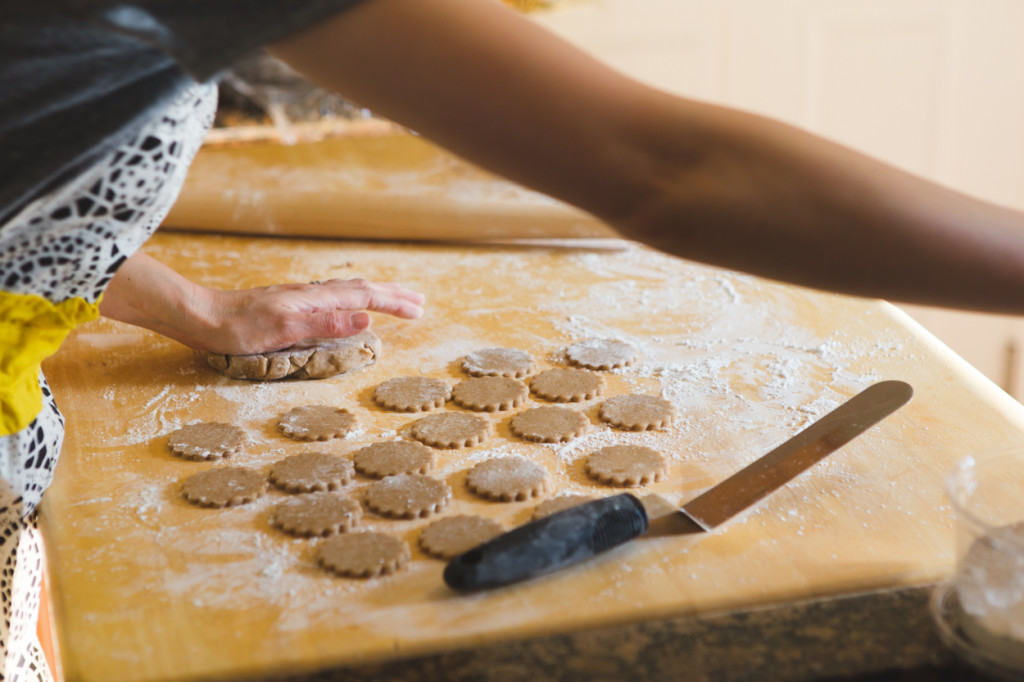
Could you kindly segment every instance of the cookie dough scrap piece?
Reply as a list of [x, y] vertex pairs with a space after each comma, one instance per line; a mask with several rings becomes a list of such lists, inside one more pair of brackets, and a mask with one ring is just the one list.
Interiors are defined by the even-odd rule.
[[413, 423], [410, 432], [413, 438], [430, 446], [446, 449], [453, 449], [473, 446], [482, 443], [490, 432], [491, 426], [487, 420], [476, 415], [453, 412], [444, 412], [422, 418]]
[[173, 453], [183, 458], [197, 461], [221, 459], [239, 451], [248, 442], [245, 433], [237, 426], [216, 422], [187, 425], [170, 434], [167, 444]]
[[423, 518], [436, 514], [444, 508], [451, 498], [451, 491], [448, 485], [442, 481], [420, 474], [400, 474], [386, 477], [372, 484], [367, 488], [365, 498], [367, 506], [373, 511], [383, 516], [408, 519]]
[[501, 534], [504, 530], [502, 525], [490, 519], [473, 515], [458, 515], [437, 520], [425, 528], [420, 535], [418, 542], [425, 553], [444, 560], [452, 559]]
[[535, 508], [532, 516], [532, 520], [537, 520], [579, 505], [587, 502], [594, 501], [596, 497], [584, 495], [563, 495], [556, 497], [547, 499], [542, 502]]
[[626, 430], [639, 431], [658, 429], [671, 425], [675, 417], [675, 408], [669, 401], [656, 396], [632, 394], [622, 394], [609, 399], [602, 404], [599, 410], [599, 418], [615, 427]]
[[624, 367], [635, 361], [638, 352], [632, 345], [622, 341], [611, 339], [593, 338], [578, 342], [566, 348], [566, 356], [570, 363], [585, 368], [599, 370], [608, 370]]
[[588, 418], [579, 411], [562, 407], [546, 406], [526, 410], [516, 415], [510, 422], [510, 428], [513, 433], [524, 440], [536, 442], [555, 443], [567, 442], [585, 433], [590, 424]]
[[618, 487], [639, 487], [662, 479], [666, 474], [667, 462], [661, 454], [652, 448], [636, 445], [614, 445], [602, 448], [588, 456], [585, 465], [586, 473], [599, 482]]
[[444, 405], [451, 395], [451, 388], [443, 381], [439, 379], [419, 376], [408, 376], [395, 378], [385, 381], [376, 388], [374, 394], [374, 401], [386, 409], [404, 412], [420, 412], [438, 408]]
[[412, 558], [408, 546], [402, 541], [390, 535], [376, 532], [357, 532], [336, 535], [321, 541], [316, 550], [317, 562], [326, 569], [343, 576], [368, 578], [391, 574], [403, 567]]
[[578, 402], [594, 398], [602, 394], [605, 386], [604, 378], [600, 375], [586, 369], [570, 368], [560, 368], [543, 371], [533, 377], [530, 384], [530, 389], [533, 394], [543, 399], [558, 402]]
[[463, 369], [469, 374], [475, 376], [503, 376], [515, 378], [522, 378], [531, 372], [534, 367], [534, 360], [530, 354], [522, 350], [500, 347], [479, 350], [465, 356], [462, 360]]
[[539, 464], [520, 456], [511, 456], [492, 459], [481, 462], [473, 467], [467, 475], [467, 486], [472, 492], [485, 499], [505, 502], [522, 501], [540, 496], [545, 490], [547, 478], [547, 470]]
[[344, 437], [353, 432], [357, 425], [356, 417], [346, 409], [323, 405], [309, 405], [294, 408], [282, 416], [278, 422], [278, 428], [285, 435], [296, 440], [309, 441], [322, 441], [334, 438]]
[[452, 391], [452, 400], [458, 405], [467, 409], [491, 412], [509, 410], [522, 404], [528, 396], [528, 389], [526, 385], [517, 379], [501, 376], [482, 376], [468, 379], [457, 384]]
[[209, 365], [230, 378], [263, 381], [272, 381], [286, 378], [299, 379], [321, 379], [352, 371], [373, 363], [381, 356], [381, 341], [373, 332], [365, 331], [350, 337], [311, 339], [303, 344], [277, 351], [258, 354], [234, 355], [207, 353], [206, 358]]
[[268, 477], [270, 482], [282, 490], [292, 493], [300, 493], [335, 490], [351, 482], [355, 473], [352, 462], [340, 456], [328, 453], [310, 452], [290, 456], [277, 462], [271, 467]]
[[402, 474], [426, 474], [434, 465], [436, 458], [435, 451], [419, 442], [411, 441], [390, 441], [374, 443], [355, 452], [353, 458], [355, 469], [361, 474], [374, 478], [380, 478]]
[[251, 502], [260, 497], [267, 488], [266, 479], [261, 473], [251, 469], [240, 467], [219, 467], [194, 474], [185, 480], [182, 486], [182, 493], [186, 500], [199, 506], [218, 508], [235, 506]]
[[334, 493], [321, 492], [301, 496], [278, 505], [270, 517], [270, 523], [284, 532], [301, 537], [325, 537], [349, 531], [357, 525], [362, 516], [362, 508], [358, 502], [350, 498]]

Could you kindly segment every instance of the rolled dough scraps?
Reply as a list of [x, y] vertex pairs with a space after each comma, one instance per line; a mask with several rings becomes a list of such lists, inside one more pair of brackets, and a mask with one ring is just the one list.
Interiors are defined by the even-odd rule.
[[482, 376], [468, 379], [461, 382], [454, 387], [452, 393], [452, 399], [458, 405], [467, 409], [491, 412], [508, 410], [518, 406], [524, 402], [528, 395], [527, 385], [518, 380], [510, 377], [496, 376]]
[[486, 460], [474, 466], [467, 475], [467, 486], [472, 492], [485, 499], [505, 502], [522, 501], [540, 496], [545, 492], [547, 477], [547, 470], [539, 464], [520, 456], [510, 456]]
[[301, 496], [287, 501], [277, 506], [270, 517], [270, 523], [284, 532], [301, 537], [325, 537], [349, 531], [357, 525], [362, 516], [362, 507], [357, 501], [339, 494], [327, 492], [321, 492]]
[[268, 477], [270, 482], [282, 490], [292, 493], [303, 493], [335, 490], [351, 482], [355, 473], [352, 462], [340, 456], [328, 453], [310, 452], [293, 455], [278, 461], [271, 467]]
[[353, 458], [355, 469], [361, 474], [374, 478], [381, 478], [401, 474], [426, 474], [434, 465], [436, 458], [435, 451], [419, 442], [411, 441], [390, 441], [374, 443], [355, 452]]
[[534, 367], [534, 360], [530, 354], [522, 350], [500, 347], [479, 350], [469, 354], [462, 359], [463, 369], [469, 374], [475, 376], [503, 376], [517, 378], [522, 378], [531, 372]]
[[373, 511], [383, 516], [408, 519], [428, 517], [441, 511], [451, 499], [451, 491], [448, 485], [442, 481], [420, 474], [399, 474], [386, 477], [372, 484], [367, 488], [365, 498], [367, 506]]
[[543, 399], [558, 402], [579, 402], [597, 397], [603, 392], [605, 384], [604, 378], [600, 375], [586, 369], [570, 368], [560, 368], [543, 371], [533, 377], [530, 384], [530, 390], [537, 396]]
[[555, 443], [567, 442], [585, 433], [590, 423], [587, 417], [579, 411], [567, 408], [554, 406], [545, 406], [526, 410], [516, 415], [510, 422], [510, 428], [513, 433], [524, 440], [536, 442]]
[[631, 345], [625, 342], [613, 339], [592, 338], [578, 342], [566, 348], [566, 356], [570, 363], [585, 368], [599, 370], [608, 370], [623, 367], [635, 361], [637, 354], [636, 349]]
[[258, 354], [235, 355], [206, 353], [207, 364], [230, 378], [263, 381], [272, 381], [286, 378], [299, 379], [321, 379], [352, 371], [371, 364], [381, 357], [382, 343], [373, 332], [365, 331], [349, 337], [311, 339], [304, 343], [281, 350]]
[[667, 469], [667, 462], [661, 454], [652, 448], [636, 445], [615, 445], [602, 448], [588, 456], [585, 465], [585, 472], [599, 482], [618, 487], [638, 487], [660, 480], [664, 477]]
[[504, 530], [502, 525], [490, 519], [473, 515], [458, 515], [440, 519], [427, 526], [420, 535], [418, 542], [423, 551], [434, 557], [447, 560], [456, 557], [501, 534]]
[[453, 449], [478, 445], [486, 439], [491, 429], [490, 423], [485, 419], [476, 415], [453, 412], [444, 412], [421, 418], [413, 423], [410, 432], [413, 438], [430, 446], [446, 449]]
[[294, 408], [280, 418], [278, 424], [279, 430], [285, 435], [296, 440], [309, 441], [322, 441], [334, 438], [344, 437], [353, 432], [357, 425], [356, 417], [346, 409], [323, 405], [309, 405]]
[[245, 432], [237, 426], [216, 422], [187, 425], [170, 434], [167, 444], [173, 453], [183, 458], [193, 460], [210, 460], [221, 459], [239, 451], [248, 442]]
[[596, 497], [584, 495], [562, 495], [557, 497], [547, 499], [540, 503], [534, 510], [532, 520], [537, 520], [579, 505], [587, 502], [594, 501]]
[[404, 412], [420, 412], [438, 408], [444, 405], [451, 395], [451, 388], [443, 381], [439, 379], [419, 376], [408, 376], [395, 378], [385, 381], [376, 388], [374, 394], [374, 400], [381, 406], [387, 409]]
[[675, 407], [665, 399], [656, 396], [632, 394], [621, 394], [604, 401], [599, 410], [599, 418], [615, 427], [626, 430], [641, 431], [662, 428], [671, 425], [675, 416]]
[[356, 532], [336, 535], [321, 541], [316, 550], [317, 561], [323, 567], [342, 576], [355, 577], [375, 577], [394, 573], [407, 563], [411, 556], [408, 546], [402, 541], [390, 535], [376, 532]]
[[248, 468], [230, 466], [211, 469], [194, 474], [185, 480], [182, 486], [182, 493], [187, 501], [200, 506], [217, 508], [235, 506], [251, 502], [260, 497], [266, 489], [267, 484], [265, 476], [259, 472]]

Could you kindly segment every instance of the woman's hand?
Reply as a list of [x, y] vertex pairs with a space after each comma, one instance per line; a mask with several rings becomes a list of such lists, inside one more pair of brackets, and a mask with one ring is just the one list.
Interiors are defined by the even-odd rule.
[[390, 283], [379, 284], [360, 279], [334, 279], [320, 283], [288, 284], [233, 291], [210, 290], [210, 330], [199, 339], [187, 344], [199, 349], [224, 353], [253, 353], [285, 348], [313, 338], [350, 336], [370, 328], [371, 320], [367, 311], [380, 312], [407, 319], [419, 317], [422, 313], [423, 295]]
[[152, 258], [140, 253], [127, 260], [119, 269], [104, 294], [100, 307], [101, 313], [107, 317], [153, 330], [196, 349], [229, 354], [248, 354], [282, 349], [311, 338], [351, 336], [368, 328], [371, 320], [366, 311], [386, 313], [400, 318], [413, 319], [422, 315], [423, 295], [394, 284], [379, 284], [360, 279], [334, 279], [320, 283], [288, 284], [239, 290], [218, 290], [197, 285]]

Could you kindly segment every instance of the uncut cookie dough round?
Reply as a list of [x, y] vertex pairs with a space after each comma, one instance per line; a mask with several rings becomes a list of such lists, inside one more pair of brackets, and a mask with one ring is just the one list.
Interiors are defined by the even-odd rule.
[[590, 424], [588, 418], [579, 411], [562, 407], [546, 406], [526, 410], [516, 415], [510, 422], [510, 429], [517, 436], [527, 441], [553, 443], [567, 442], [585, 433]]
[[266, 479], [262, 474], [251, 469], [240, 467], [219, 467], [194, 474], [183, 482], [182, 493], [186, 500], [199, 506], [220, 508], [240, 505], [253, 501], [261, 496], [266, 488]]
[[479, 416], [454, 412], [444, 412], [422, 418], [413, 423], [410, 432], [413, 438], [430, 446], [446, 449], [451, 449], [474, 446], [482, 443], [490, 432], [490, 423]]
[[334, 454], [314, 452], [293, 455], [278, 461], [271, 467], [268, 477], [270, 482], [286, 492], [297, 493], [335, 490], [351, 482], [354, 474], [353, 465], [349, 460]]
[[246, 435], [239, 427], [216, 422], [187, 425], [170, 434], [167, 444], [173, 453], [183, 458], [193, 460], [208, 460], [221, 459], [239, 451], [247, 441]]
[[562, 496], [547, 499], [542, 502], [535, 508], [532, 516], [532, 520], [536, 520], [571, 508], [587, 502], [594, 501], [596, 497], [584, 495], [560, 495]]
[[404, 412], [417, 412], [426, 411], [443, 406], [451, 395], [451, 388], [443, 381], [439, 379], [419, 376], [408, 376], [390, 379], [379, 385], [374, 392], [374, 399], [376, 403], [387, 409]]
[[560, 368], [543, 371], [533, 377], [530, 384], [530, 389], [533, 394], [543, 399], [558, 402], [579, 402], [597, 397], [603, 392], [605, 384], [604, 378], [600, 375], [586, 369], [570, 368]]
[[426, 527], [419, 536], [419, 546], [429, 555], [446, 560], [454, 558], [487, 541], [501, 534], [505, 529], [497, 522], [483, 517], [471, 515], [457, 515], [438, 520]]
[[600, 419], [620, 429], [639, 431], [662, 428], [671, 425], [675, 416], [675, 407], [665, 399], [656, 396], [632, 394], [622, 394], [609, 399], [602, 404], [599, 410]]
[[368, 486], [365, 496], [366, 504], [373, 511], [386, 517], [411, 519], [428, 517], [441, 511], [451, 498], [451, 491], [448, 485], [442, 481], [420, 474], [400, 474], [386, 477]]
[[285, 435], [296, 440], [311, 441], [322, 441], [334, 438], [344, 437], [355, 430], [357, 423], [355, 416], [346, 409], [323, 405], [309, 405], [294, 408], [280, 418], [278, 422], [278, 428]]
[[375, 478], [381, 478], [401, 474], [426, 474], [434, 465], [436, 456], [433, 450], [422, 443], [411, 441], [391, 441], [374, 443], [355, 452], [353, 458], [355, 469], [361, 474]]
[[524, 402], [528, 394], [528, 389], [525, 384], [515, 378], [500, 376], [482, 376], [468, 379], [457, 384], [452, 391], [453, 402], [462, 407], [473, 410], [490, 412], [508, 410], [518, 406]]
[[522, 378], [531, 372], [534, 367], [534, 360], [530, 354], [522, 350], [500, 347], [483, 349], [469, 354], [462, 359], [463, 369], [469, 374], [475, 376], [503, 376], [517, 378]]
[[661, 454], [652, 448], [636, 445], [615, 445], [602, 448], [588, 456], [585, 465], [585, 472], [599, 482], [618, 487], [636, 487], [645, 485], [663, 479], [667, 469], [667, 462]]
[[333, 338], [311, 339], [306, 343], [278, 351], [258, 354], [234, 355], [207, 353], [206, 358], [211, 367], [231, 378], [248, 380], [271, 381], [285, 378], [300, 379], [323, 379], [370, 365], [381, 357], [381, 341], [373, 332], [365, 331], [347, 338]]
[[483, 461], [473, 467], [467, 475], [467, 486], [472, 492], [485, 499], [506, 502], [527, 500], [543, 494], [546, 485], [547, 475], [546, 469], [537, 463], [520, 456], [509, 456]]
[[566, 357], [571, 363], [584, 368], [600, 370], [608, 370], [623, 367], [635, 361], [637, 355], [636, 350], [633, 346], [625, 342], [613, 339], [592, 338], [578, 342], [566, 348]]
[[325, 537], [349, 531], [357, 525], [362, 516], [362, 510], [360, 504], [354, 500], [334, 493], [321, 492], [302, 496], [282, 503], [275, 508], [270, 518], [270, 523], [284, 532], [301, 537]]
[[411, 556], [408, 546], [402, 541], [387, 534], [374, 532], [358, 532], [341, 534], [323, 540], [318, 546], [316, 552], [317, 562], [326, 569], [343, 576], [354, 577], [374, 577], [394, 573], [407, 563]]

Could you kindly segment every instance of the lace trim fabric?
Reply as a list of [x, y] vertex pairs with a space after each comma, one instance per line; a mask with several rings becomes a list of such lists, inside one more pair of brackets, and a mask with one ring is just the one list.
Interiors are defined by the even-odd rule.
[[[15, 294], [36, 294], [56, 304], [76, 297], [95, 304], [119, 266], [154, 232], [171, 207], [183, 183], [189, 165], [213, 121], [216, 104], [215, 86], [197, 84], [185, 90], [136, 134], [101, 159], [86, 172], [51, 193], [31, 202], [0, 230], [0, 290]], [[34, 511], [51, 480], [62, 442], [64, 423], [41, 372], [38, 379], [43, 398], [43, 408], [26, 429], [0, 438], [0, 559], [3, 563], [0, 586], [4, 618], [0, 626], [0, 680], [51, 681], [38, 649], [35, 633], [42, 558], [34, 523]]]

